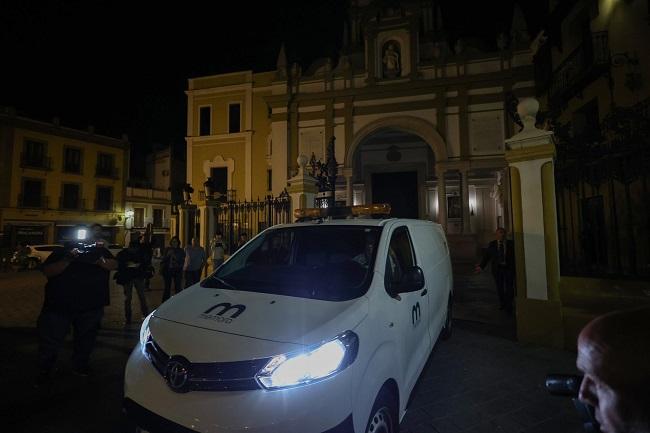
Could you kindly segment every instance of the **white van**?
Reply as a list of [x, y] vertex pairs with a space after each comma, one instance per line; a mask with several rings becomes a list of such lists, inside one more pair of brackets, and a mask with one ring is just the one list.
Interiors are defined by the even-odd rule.
[[452, 274], [446, 238], [439, 225], [426, 221], [403, 219], [320, 220], [275, 226], [253, 238], [208, 278], [173, 297], [148, 316], [142, 326], [139, 346], [133, 351], [126, 366], [124, 409], [141, 432], [207, 432], [292, 433], [378, 432], [397, 433], [412, 390], [438, 337], [447, 337], [451, 334]]

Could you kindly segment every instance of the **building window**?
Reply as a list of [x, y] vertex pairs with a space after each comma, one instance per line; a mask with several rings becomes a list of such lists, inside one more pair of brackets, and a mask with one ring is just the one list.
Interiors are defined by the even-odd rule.
[[108, 187], [98, 186], [96, 191], [95, 210], [112, 210], [113, 199], [112, 195], [112, 187]]
[[117, 173], [114, 163], [114, 156], [111, 154], [102, 153], [98, 153], [97, 165], [96, 170], [96, 176], [102, 177], [106, 177], [117, 178]]
[[211, 135], [211, 106], [204, 106], [199, 109], [200, 113], [199, 124], [199, 136], [206, 136]]
[[267, 169], [267, 191], [272, 191], [272, 169]]
[[81, 165], [82, 167], [81, 158], [81, 150], [77, 148], [65, 147], [64, 150], [64, 158], [63, 171], [70, 173], [81, 173]]
[[228, 169], [225, 167], [214, 167], [210, 169], [211, 178], [212, 182], [213, 194], [217, 193], [221, 195], [219, 197], [225, 198], [227, 196], [228, 182]]
[[228, 123], [229, 127], [228, 132], [231, 133], [236, 133], [241, 132], [241, 103], [233, 103], [229, 104], [228, 113]]
[[153, 227], [160, 228], [164, 227], [163, 226], [163, 209], [153, 209]]
[[80, 184], [63, 184], [62, 192], [62, 196], [60, 200], [60, 208], [65, 209], [79, 209], [81, 204], [80, 195]]
[[134, 208], [134, 226], [137, 227], [144, 227], [145, 209], [143, 208]]
[[25, 140], [22, 154], [21, 155], [21, 166], [26, 167], [43, 168], [47, 169], [51, 168], [51, 164], [49, 158], [46, 157], [46, 144], [42, 142], [31, 140]]
[[22, 192], [19, 197], [19, 206], [23, 207], [40, 208], [46, 207], [46, 199], [44, 196], [44, 181], [37, 179], [23, 179]]

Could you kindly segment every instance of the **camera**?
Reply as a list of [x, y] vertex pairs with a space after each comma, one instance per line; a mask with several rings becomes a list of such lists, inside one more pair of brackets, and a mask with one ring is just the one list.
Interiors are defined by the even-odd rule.
[[545, 377], [545, 387], [548, 392], [553, 395], [572, 397], [572, 401], [581, 419], [584, 431], [588, 433], [601, 433], [599, 424], [595, 419], [593, 407], [579, 400], [578, 396], [583, 377], [578, 375], [552, 374]]

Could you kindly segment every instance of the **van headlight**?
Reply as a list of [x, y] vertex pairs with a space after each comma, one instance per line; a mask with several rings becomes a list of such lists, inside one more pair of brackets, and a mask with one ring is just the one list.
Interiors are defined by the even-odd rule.
[[351, 330], [346, 332], [326, 342], [312, 346], [302, 351], [279, 355], [272, 358], [256, 376], [257, 381], [266, 389], [279, 389], [304, 385], [325, 379], [343, 370], [355, 360], [358, 350], [358, 336]]
[[149, 339], [150, 335], [151, 335], [149, 327], [150, 318], [151, 318], [155, 311], [154, 309], [143, 321], [140, 331], [140, 345], [143, 352], [146, 344]]

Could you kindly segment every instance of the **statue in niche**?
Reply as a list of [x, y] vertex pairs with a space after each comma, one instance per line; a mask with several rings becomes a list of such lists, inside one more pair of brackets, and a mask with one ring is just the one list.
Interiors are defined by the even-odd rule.
[[394, 78], [399, 77], [401, 73], [399, 44], [394, 41], [389, 41], [384, 45], [383, 56], [383, 78]]

